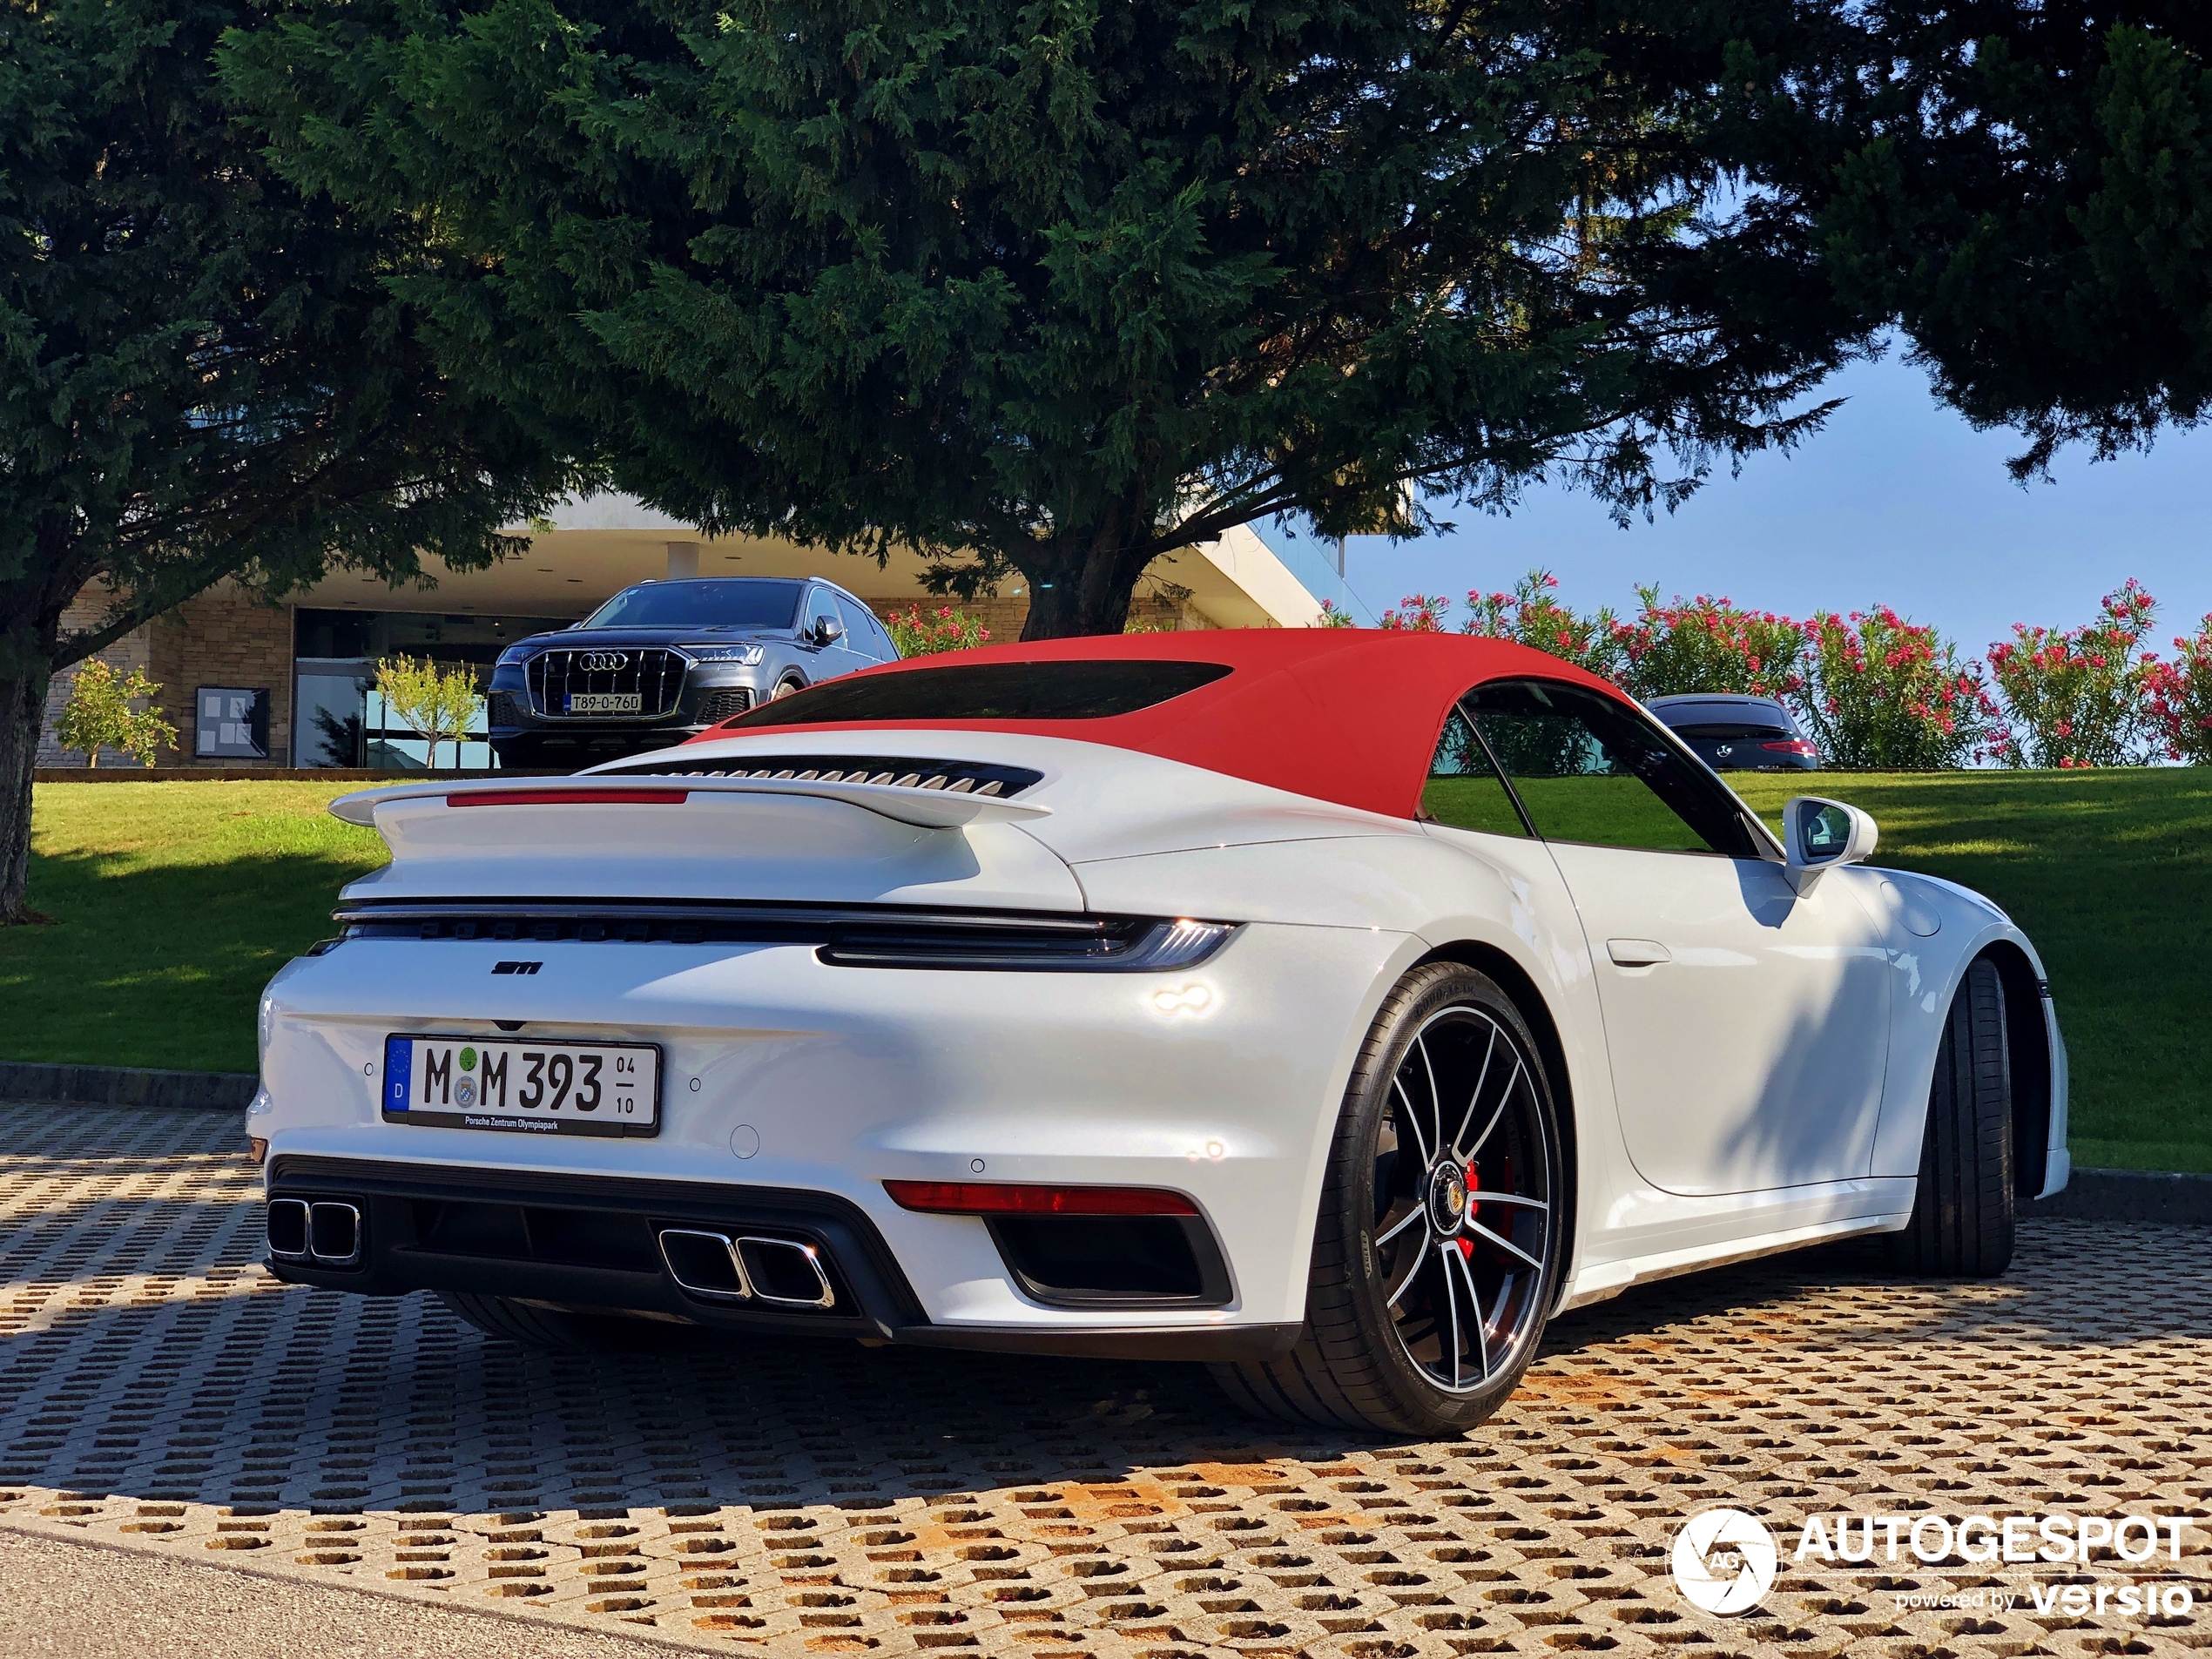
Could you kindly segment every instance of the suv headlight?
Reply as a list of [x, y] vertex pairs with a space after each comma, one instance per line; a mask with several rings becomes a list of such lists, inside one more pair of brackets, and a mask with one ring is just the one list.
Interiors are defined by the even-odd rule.
[[517, 665], [525, 661], [530, 652], [528, 647], [517, 645], [508, 649], [501, 653], [496, 660], [496, 666]]
[[746, 666], [757, 666], [764, 660], [765, 652], [763, 644], [721, 645], [700, 647], [684, 647], [685, 651], [698, 663], [733, 664]]

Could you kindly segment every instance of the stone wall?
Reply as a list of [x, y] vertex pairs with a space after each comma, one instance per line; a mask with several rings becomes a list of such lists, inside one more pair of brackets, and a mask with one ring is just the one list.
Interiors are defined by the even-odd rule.
[[[291, 721], [293, 700], [293, 619], [290, 607], [264, 604], [227, 582], [163, 615], [150, 624], [150, 674], [163, 687], [158, 699], [165, 717], [178, 728], [179, 749], [173, 764], [239, 768], [289, 766], [291, 760]], [[266, 690], [270, 696], [269, 758], [265, 761], [199, 757], [193, 754], [193, 698], [202, 685]]]
[[[36, 761], [37, 767], [84, 767], [87, 757], [80, 751], [63, 751], [54, 734], [71, 688], [79, 664], [59, 671], [50, 686]], [[80, 631], [98, 626], [110, 612], [111, 597], [104, 588], [89, 584], [64, 613], [61, 624], [64, 633]], [[122, 676], [149, 664], [148, 631], [142, 628], [125, 636], [96, 655]], [[100, 765], [137, 766], [138, 762], [129, 756], [103, 746], [99, 758]], [[173, 758], [165, 751], [160, 759], [165, 762]]]

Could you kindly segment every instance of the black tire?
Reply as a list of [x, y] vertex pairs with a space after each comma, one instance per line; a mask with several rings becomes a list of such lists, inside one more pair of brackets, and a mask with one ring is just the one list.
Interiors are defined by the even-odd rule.
[[1995, 965], [1985, 957], [1972, 964], [1947, 1012], [1932, 1081], [1912, 1216], [1905, 1230], [1888, 1237], [1888, 1255], [1892, 1268], [1919, 1276], [1993, 1277], [2006, 1271], [2014, 1249], [2015, 1158], [2008, 1039], [2002, 982]]
[[770, 694], [769, 701], [778, 700], [806, 688], [806, 680], [794, 674], [787, 674], [777, 682]]
[[697, 1328], [663, 1321], [546, 1309], [507, 1298], [440, 1290], [432, 1293], [438, 1301], [459, 1318], [486, 1334], [538, 1351], [570, 1353], [631, 1352], [669, 1347], [697, 1337]]
[[1329, 1156], [1313, 1245], [1305, 1329], [1293, 1352], [1279, 1360], [1214, 1366], [1216, 1378], [1239, 1408], [1279, 1420], [1422, 1436], [1464, 1432], [1485, 1420], [1512, 1393], [1534, 1353], [1555, 1292], [1567, 1220], [1560, 1127], [1540, 1052], [1518, 1008], [1490, 978], [1459, 963], [1433, 963], [1411, 971], [1384, 1001], [1352, 1070]]

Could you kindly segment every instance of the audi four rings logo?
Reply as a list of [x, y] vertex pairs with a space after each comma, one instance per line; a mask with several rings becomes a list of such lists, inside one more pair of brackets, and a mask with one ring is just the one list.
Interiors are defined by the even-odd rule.
[[582, 653], [575, 659], [577, 666], [585, 672], [599, 672], [617, 671], [627, 666], [629, 660], [627, 653], [617, 651], [591, 651]]

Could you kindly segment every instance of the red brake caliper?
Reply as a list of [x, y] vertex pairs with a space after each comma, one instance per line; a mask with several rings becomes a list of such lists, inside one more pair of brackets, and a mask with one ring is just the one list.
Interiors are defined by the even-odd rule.
[[[1470, 1221], [1474, 1220], [1476, 1206], [1475, 1194], [1479, 1188], [1479, 1174], [1475, 1163], [1471, 1160], [1466, 1170], [1467, 1184], [1468, 1195], [1467, 1217]], [[1464, 1259], [1471, 1260], [1474, 1248], [1472, 1240], [1462, 1236], [1456, 1243]]]

